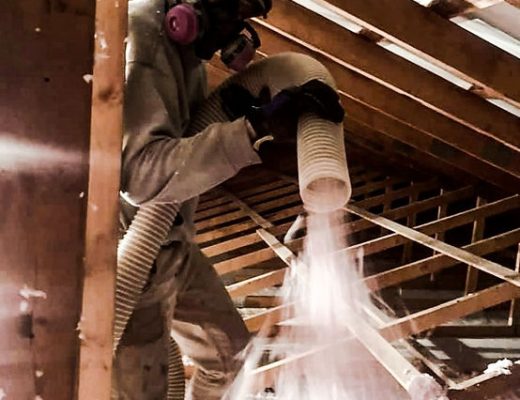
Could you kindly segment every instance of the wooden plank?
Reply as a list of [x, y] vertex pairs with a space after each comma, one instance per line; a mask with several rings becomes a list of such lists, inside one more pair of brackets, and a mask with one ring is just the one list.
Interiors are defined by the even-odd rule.
[[[466, 295], [475, 291], [476, 291], [478, 284], [478, 270], [468, 266], [466, 277], [465, 288], [465, 293]], [[485, 225], [485, 219], [481, 217], [482, 218], [477, 218], [473, 224], [471, 242], [472, 243], [482, 239], [483, 237]], [[477, 196], [476, 206], [477, 208], [486, 203], [485, 199]]]
[[[401, 283], [432, 273], [438, 272], [444, 269], [457, 265], [459, 261], [442, 254], [436, 254], [436, 255], [404, 265], [397, 267], [393, 269], [370, 276], [364, 279], [364, 284], [371, 290], [378, 290]], [[510, 247], [520, 240], [520, 228], [512, 231], [481, 240], [475, 243], [464, 246], [462, 249], [472, 253], [477, 256], [481, 256]]]
[[[203, 252], [207, 257], [211, 257], [225, 253], [242, 247], [261, 242], [263, 240], [258, 236], [257, 231], [249, 234], [239, 236], [239, 237], [223, 241], [203, 248]], [[292, 222], [290, 222], [277, 226], [270, 231], [274, 234], [277, 235], [284, 233], [292, 224]]]
[[231, 272], [269, 260], [275, 258], [275, 254], [272, 249], [268, 248], [264, 248], [256, 251], [232, 258], [228, 260], [222, 261], [214, 264], [215, 270], [221, 275]]
[[[287, 0], [281, 0], [274, 3], [267, 22], [258, 21], [256, 27], [261, 24], [265, 27], [261, 34], [264, 43], [262, 49], [269, 45], [270, 37], [265, 31], [270, 27], [283, 31], [336, 58], [344, 65], [362, 74], [375, 81], [385, 85], [398, 93], [408, 96], [434, 110], [485, 135], [492, 137], [504, 143], [509, 143], [518, 148], [520, 143], [517, 133], [520, 128], [519, 119], [502, 110], [498, 110], [483, 99], [412, 63], [388, 51], [374, 43], [370, 42], [324, 18]], [[379, 13], [383, 6], [375, 6], [374, 13]], [[320, 32], [327, 32], [327, 35], [315, 35]], [[431, 43], [438, 43], [439, 38], [435, 38]], [[276, 51], [284, 50], [277, 46]], [[466, 107], [459, 107], [462, 103]], [[311, 25], [313, 29], [307, 29]]]
[[[435, 180], [433, 180], [428, 182], [422, 183], [413, 188], [405, 188], [394, 191], [387, 195], [377, 196], [367, 199], [361, 201], [355, 204], [368, 208], [379, 205], [383, 201], [389, 201], [408, 196], [411, 190], [425, 191], [434, 188], [437, 184]], [[245, 231], [256, 226], [256, 224], [250, 221], [247, 221], [235, 224], [231, 226], [217, 229], [199, 234], [195, 238], [197, 243], [202, 244], [209, 241], [218, 239]], [[293, 217], [304, 211], [302, 204], [269, 214], [264, 217], [272, 223], [291, 217]]]
[[[216, 270], [221, 274], [227, 273], [262, 262], [270, 260], [274, 257], [274, 252], [270, 249], [261, 249], [250, 253], [232, 258], [215, 264]], [[407, 241], [398, 235], [390, 235], [385, 237], [350, 247], [346, 250], [355, 254], [362, 247], [366, 254], [372, 254], [404, 243]], [[408, 194], [410, 190], [423, 190], [431, 186], [432, 182], [428, 182], [415, 185], [414, 187], [398, 190], [391, 193], [395, 197], [399, 197], [400, 194]], [[303, 239], [298, 239], [291, 242], [290, 246], [297, 249], [303, 243]], [[376, 205], [379, 203], [371, 201], [375, 198], [371, 198], [359, 202], [358, 204], [363, 206], [366, 204]], [[470, 218], [472, 214], [460, 216], [456, 219], [456, 223], [461, 223]], [[439, 223], [432, 225], [427, 224], [423, 229], [427, 231], [436, 229], [441, 224]], [[346, 229], [349, 229], [348, 224]]]
[[520, 296], [520, 285], [516, 286], [509, 283], [502, 283], [480, 291], [466, 295], [463, 297], [452, 300], [431, 308], [411, 314], [395, 320], [388, 324], [380, 330], [381, 334], [386, 338], [391, 341], [407, 337], [424, 331], [443, 324], [450, 321], [455, 320]]
[[515, 77], [520, 69], [520, 60], [456, 25], [414, 2], [407, 0], [331, 0], [330, 3], [340, 9], [356, 23], [379, 34], [411, 51], [415, 52], [423, 57], [477, 85], [485, 87], [498, 93], [501, 97], [506, 98], [519, 105], [520, 101], [520, 83]]
[[421, 152], [427, 153], [439, 160], [449, 164], [454, 168], [459, 169], [482, 180], [511, 192], [511, 187], [518, 187], [520, 180], [511, 175], [489, 165], [474, 157], [469, 157], [459, 150], [429, 136], [422, 134], [415, 129], [392, 118], [381, 113], [376, 112], [368, 106], [359, 103], [352, 99], [345, 99], [343, 96], [343, 105], [350, 111], [344, 124], [349, 125], [361, 124], [369, 127], [401, 142]]
[[[409, 242], [404, 245], [402, 256], [402, 262], [404, 263], [410, 261], [412, 255], [413, 243]], [[407, 225], [408, 227], [412, 227], [416, 225], [416, 213], [412, 213], [408, 215], [407, 220]], [[411, 204], [417, 201], [418, 195], [415, 191], [409, 198], [409, 203]], [[412, 184], [413, 186], [413, 181]]]
[[476, 184], [480, 183], [478, 179], [468, 171], [463, 170], [458, 166], [449, 163], [445, 160], [428, 153], [429, 147], [424, 145], [424, 148], [414, 147], [405, 142], [406, 138], [400, 140], [393, 137], [354, 120], [350, 119], [347, 126], [348, 130], [346, 134], [346, 140], [350, 152], [358, 146], [362, 147], [363, 154], [369, 151], [372, 156], [369, 161], [386, 162], [389, 167], [398, 165], [402, 169], [414, 169], [430, 176], [441, 176], [446, 183], [457, 183]]
[[196, 222], [195, 225], [196, 230], [199, 231], [220, 225], [224, 224], [228, 224], [234, 221], [242, 219], [246, 217], [243, 211], [240, 208], [239, 210], [230, 212]]
[[[450, 192], [445, 192], [443, 195], [434, 197], [394, 209], [382, 214], [385, 217], [397, 219], [405, 216], [412, 212], [416, 213], [430, 209], [440, 204], [464, 199], [472, 195], [475, 191], [470, 187], [460, 189]], [[260, 242], [262, 240], [256, 232], [222, 242], [203, 248], [203, 252], [209, 257], [211, 257], [245, 246]], [[345, 229], [350, 233], [358, 232], [372, 227], [372, 224], [365, 220], [362, 219], [348, 223]], [[270, 233], [274, 235], [280, 235], [285, 233], [292, 224], [292, 221], [269, 229]]]
[[215, 199], [202, 202], [200, 202], [197, 208], [197, 211], [200, 212], [219, 206], [229, 203], [229, 200], [225, 198], [220, 197]]
[[[508, 325], [517, 328], [520, 324], [520, 301], [514, 299], [511, 303], [508, 319]], [[518, 248], [515, 263], [515, 272], [520, 274], [520, 238], [519, 240]]]
[[405, 237], [418, 243], [431, 248], [439, 252], [479, 269], [481, 271], [488, 273], [514, 285], [520, 288], [520, 278], [519, 274], [501, 265], [476, 256], [466, 251], [437, 240], [413, 229], [405, 227], [399, 224], [380, 216], [376, 215], [352, 205], [348, 205], [344, 208], [349, 212], [369, 220], [377, 225], [382, 226]]
[[[217, 229], [197, 235], [195, 239], [197, 243], [202, 244], [211, 240], [214, 240], [238, 233], [243, 232], [256, 226], [253, 222], [247, 221], [242, 223], [238, 223], [232, 226]], [[356, 204], [367, 208], [379, 205], [384, 200], [390, 201], [407, 196], [413, 188], [405, 188], [394, 191], [387, 195], [378, 196], [363, 200]], [[283, 219], [295, 216], [304, 211], [302, 204], [294, 207], [292, 207], [266, 215], [265, 218], [274, 223]], [[435, 180], [416, 185], [413, 190], [425, 191], [433, 188], [437, 185]]]
[[253, 206], [264, 201], [266, 201], [285, 195], [289, 195], [298, 192], [298, 186], [286, 186], [270, 191], [266, 192], [256, 195], [245, 198], [244, 201]]
[[210, 208], [196, 212], [195, 217], [195, 222], [198, 222], [208, 218], [217, 216], [224, 213], [237, 210], [238, 206], [232, 202], [228, 202], [228, 203], [216, 206], [217, 207]]
[[[83, 80], [83, 75], [92, 73], [95, 20], [95, 3], [87, 0], [63, 0], [57, 3], [39, 0], [3, 1], [0, 16], [0, 168], [0, 201], [2, 212], [0, 227], [0, 361], [0, 387], [6, 400], [39, 398], [61, 400], [76, 399], [79, 342], [75, 328], [81, 313], [82, 281], [84, 276], [85, 228], [89, 166], [89, 129], [92, 87]], [[22, 292], [25, 286], [42, 292]], [[101, 331], [105, 321], [100, 322]]]
[[243, 297], [254, 293], [259, 291], [259, 290], [277, 285], [283, 282], [286, 272], [286, 268], [282, 269], [268, 272], [245, 280], [240, 282], [229, 285], [226, 287], [231, 298]]
[[246, 308], [270, 308], [278, 306], [282, 304], [282, 298], [279, 296], [272, 296], [252, 295], [248, 295], [244, 300], [242, 306]]
[[249, 230], [256, 227], [256, 223], [250, 220], [246, 220], [246, 221], [233, 224], [235, 225], [220, 228], [216, 229], [206, 232], [197, 234], [195, 238], [196, 243], [201, 244], [214, 240], [220, 239], [229, 236]]
[[223, 189], [220, 189], [224, 195], [230, 198], [233, 202], [239, 206], [243, 213], [249, 217], [252, 220], [260, 227], [267, 229], [273, 227], [273, 224], [264, 218], [254, 210], [250, 207], [243, 201], [233, 194]]
[[286, 186], [285, 182], [277, 180], [274, 180], [264, 184], [256, 185], [250, 188], [241, 190], [240, 191], [236, 191], [236, 195], [240, 198], [246, 200], [250, 196], [256, 195], [271, 190]]
[[78, 385], [78, 400], [84, 400], [109, 398], [111, 393], [112, 341], [114, 310], [116, 267], [116, 251], [119, 238], [119, 194], [123, 119], [124, 56], [125, 46], [124, 42], [127, 35], [127, 0], [120, 0], [117, 7], [107, 2], [99, 2], [96, 6], [96, 41], [92, 99], [90, 169], [88, 202], [96, 207], [89, 207], [87, 215], [85, 266], [85, 278], [83, 284], [83, 308], [81, 318], [81, 330], [80, 367]]
[[244, 322], [248, 330], [253, 333], [259, 331], [263, 329], [267, 329], [271, 326], [281, 321], [289, 318], [291, 313], [291, 307], [284, 304], [259, 313], [249, 317], [244, 318]]

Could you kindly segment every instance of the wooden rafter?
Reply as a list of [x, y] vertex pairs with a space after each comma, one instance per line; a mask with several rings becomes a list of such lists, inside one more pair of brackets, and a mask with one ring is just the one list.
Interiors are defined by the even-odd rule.
[[[471, 174], [477, 174], [481, 179], [504, 188], [510, 188], [520, 184], [520, 153], [486, 136], [474, 135], [469, 128], [439, 114], [404, 96], [394, 95], [391, 90], [360, 75], [355, 73], [296, 41], [277, 32], [267, 30], [262, 33], [264, 40], [264, 50], [275, 53], [283, 48], [310, 54], [324, 64], [335, 77], [342, 95], [342, 101], [348, 112], [348, 117], [345, 121], [346, 126], [352, 125], [351, 120], [374, 128], [423, 152], [430, 153], [435, 157]], [[475, 140], [467, 141], [468, 135], [473, 136]]]
[[520, 287], [520, 276], [512, 270], [494, 262], [476, 256], [469, 252], [435, 239], [413, 229], [405, 227], [395, 222], [371, 213], [356, 206], [348, 205], [346, 207], [347, 211], [366, 219], [378, 225], [395, 232], [402, 236], [414, 241], [455, 259], [494, 276], [515, 286]]
[[356, 23], [385, 37], [443, 67], [474, 84], [489, 88], [516, 104], [520, 104], [520, 82], [514, 79], [520, 67], [520, 60], [437, 15], [431, 11], [412, 1], [406, 0], [330, 0], [330, 4], [334, 5]]
[[[520, 128], [519, 119], [493, 106], [474, 94], [468, 92], [373, 43], [367, 41], [326, 19], [287, 0], [275, 2], [267, 22], [258, 21], [257, 26], [265, 43], [273, 36], [272, 32], [277, 28], [279, 35], [283, 32], [299, 39], [304, 43], [314, 47], [336, 59], [347, 67], [365, 76], [390, 88], [399, 94], [403, 94], [446, 116], [483, 134], [513, 145], [520, 149], [520, 140], [517, 133]], [[289, 46], [279, 46], [269, 43], [279, 51], [289, 50]], [[327, 32], [327, 35], [315, 35], [316, 31]], [[314, 29], [307, 29], [310, 25]]]
[[[400, 266], [378, 274], [370, 276], [364, 279], [364, 283], [370, 290], [380, 290], [384, 288], [402, 283], [428, 274], [435, 273], [447, 268], [457, 265], [459, 261], [442, 254], [437, 254], [431, 257]], [[504, 249], [511, 246], [520, 241], [520, 228], [512, 231], [491, 237], [462, 247], [463, 249], [472, 253], [478, 256], [483, 256], [490, 253]]]

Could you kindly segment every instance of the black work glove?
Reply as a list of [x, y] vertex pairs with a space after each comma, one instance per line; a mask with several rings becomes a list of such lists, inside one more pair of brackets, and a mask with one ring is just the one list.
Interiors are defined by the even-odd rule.
[[311, 112], [322, 118], [338, 124], [343, 121], [344, 111], [339, 101], [339, 97], [335, 90], [320, 80], [315, 79], [297, 87], [292, 87], [281, 91], [271, 99], [267, 87], [262, 90], [258, 98], [254, 97], [244, 88], [238, 85], [230, 85], [221, 92], [223, 103], [226, 111], [231, 118], [245, 116], [252, 126], [257, 136], [255, 140], [261, 139], [270, 135], [275, 142], [283, 143], [295, 141], [298, 119], [302, 114]]

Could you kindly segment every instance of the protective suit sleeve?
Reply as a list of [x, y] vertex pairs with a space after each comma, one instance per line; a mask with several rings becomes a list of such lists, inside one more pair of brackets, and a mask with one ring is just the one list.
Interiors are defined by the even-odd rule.
[[157, 202], [183, 202], [208, 190], [233, 176], [243, 167], [262, 162], [251, 144], [247, 122], [242, 118], [230, 122], [213, 124], [192, 137], [180, 137], [189, 120], [189, 111], [186, 98], [187, 94], [178, 92], [184, 90], [176, 86], [175, 80], [167, 77], [167, 71], [160, 71], [151, 66], [137, 63], [131, 63], [125, 90], [125, 128], [123, 145], [122, 190], [136, 205], [152, 201]]

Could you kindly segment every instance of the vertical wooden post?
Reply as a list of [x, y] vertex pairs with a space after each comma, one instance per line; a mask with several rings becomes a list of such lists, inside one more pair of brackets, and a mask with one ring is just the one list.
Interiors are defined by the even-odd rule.
[[[510, 308], [509, 316], [508, 321], [508, 325], [517, 328], [520, 326], [520, 302], [517, 298], [516, 300], [512, 300]], [[515, 266], [515, 272], [520, 274], [520, 243], [519, 243], [516, 257]], [[518, 335], [520, 332], [517, 332]]]
[[[448, 203], [446, 202], [445, 202], [438, 207], [437, 212], [437, 218], [438, 220], [444, 218], [447, 214]], [[443, 232], [436, 233], [433, 237], [437, 240], [444, 241], [445, 231], [441, 231]], [[430, 274], [430, 279], [433, 283], [435, 280], [435, 274], [433, 273], [434, 274]], [[440, 196], [444, 195], [445, 191], [445, 190], [441, 188], [440, 191]], [[432, 252], [434, 256], [438, 253], [435, 250]]]
[[[408, 262], [411, 258], [413, 246], [413, 242], [411, 241], [404, 245], [402, 257], [402, 263]], [[415, 227], [416, 221], [416, 216], [415, 212], [411, 212], [413, 213], [407, 217], [407, 226], [411, 228]], [[409, 203], [410, 205], [417, 201], [419, 192], [413, 191], [409, 197]], [[414, 182], [412, 180], [411, 184], [412, 188], [414, 186]]]
[[124, 43], [127, 27], [127, 0], [98, 1], [96, 12], [96, 43], [93, 76], [89, 188], [86, 237], [85, 272], [82, 315], [80, 325], [81, 343], [78, 400], [109, 399], [111, 389], [112, 337], [114, 310], [117, 242], [118, 236], [118, 199], [120, 176], [122, 133], [122, 115], [124, 76]]
[[[472, 293], [477, 290], [478, 280], [478, 270], [470, 266], [468, 266], [465, 285], [465, 295]], [[482, 218], [477, 218], [473, 224], [473, 228], [472, 232], [471, 243], [474, 243], [482, 239], [483, 237], [485, 226], [485, 217], [480, 217]], [[486, 200], [480, 197], [477, 197], [476, 206], [477, 208], [485, 204], [486, 204]]]

